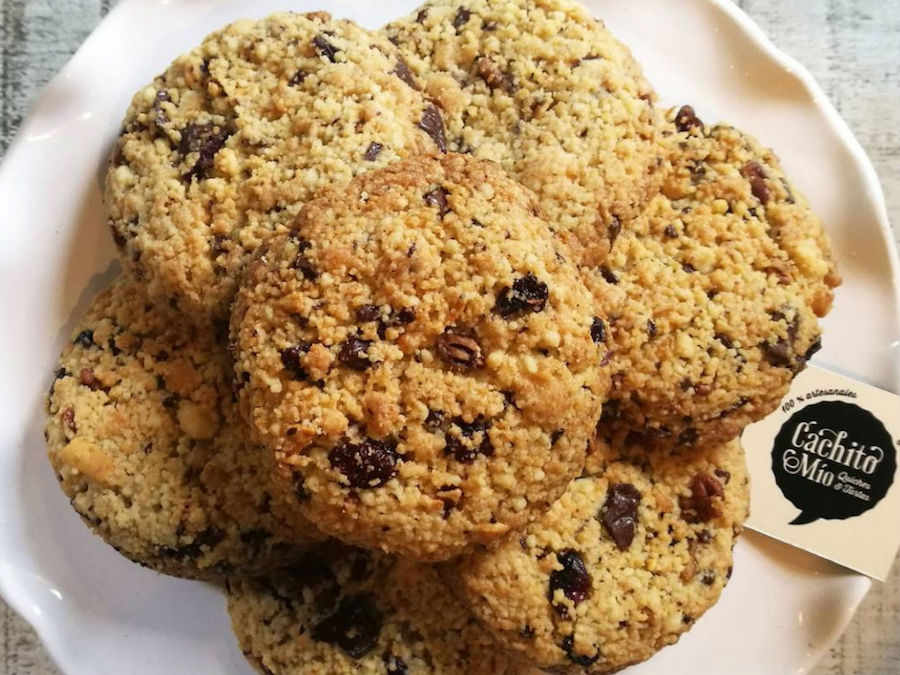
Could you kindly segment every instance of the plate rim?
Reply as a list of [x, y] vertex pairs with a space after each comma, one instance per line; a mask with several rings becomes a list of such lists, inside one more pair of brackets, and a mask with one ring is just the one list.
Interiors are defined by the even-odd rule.
[[[836, 138], [849, 151], [853, 161], [853, 168], [862, 178], [867, 190], [866, 200], [873, 206], [890, 266], [894, 305], [900, 317], [900, 257], [890, 224], [884, 192], [874, 166], [859, 141], [809, 70], [790, 54], [776, 45], [756, 22], [732, 0], [691, 0], [712, 7], [726, 20], [732, 22], [753, 44], [782, 70], [791, 76], [807, 95], [817, 111], [821, 113]], [[15, 163], [30, 129], [41, 118], [46, 100], [66, 82], [71, 72], [77, 69], [85, 54], [97, 42], [140, 0], [121, 0], [94, 28], [63, 66], [42, 88], [29, 107], [0, 164], [0, 187], [5, 183], [6, 174]], [[39, 617], [25, 611], [29, 599], [10, 584], [0, 565], [0, 596], [14, 612], [31, 626], [52, 661], [63, 674], [67, 672], [63, 665], [65, 651], [59, 633]], [[856, 574], [852, 602], [817, 649], [809, 651], [796, 675], [802, 675], [816, 665], [828, 649], [840, 638], [872, 585], [871, 578]], [[900, 358], [894, 358], [891, 388], [900, 390]], [[3, 454], [15, 452], [14, 448], [0, 450]]]

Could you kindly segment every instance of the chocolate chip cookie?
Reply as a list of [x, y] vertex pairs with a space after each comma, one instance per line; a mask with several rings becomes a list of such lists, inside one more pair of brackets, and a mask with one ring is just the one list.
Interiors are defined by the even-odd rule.
[[677, 641], [717, 599], [731, 574], [732, 548], [748, 512], [748, 487], [743, 454], [737, 440], [716, 448], [675, 452], [638, 451], [617, 455], [602, 451], [589, 459], [588, 468], [542, 519], [494, 550], [463, 558], [450, 572], [451, 581], [471, 607], [477, 618], [495, 634], [499, 642], [516, 650], [539, 667], [558, 672], [605, 674], [646, 659], [662, 648]]
[[136, 94], [125, 117], [106, 177], [106, 204], [113, 236], [125, 265], [145, 282], [152, 299], [172, 303], [195, 321], [225, 320], [237, 281], [248, 256], [266, 239], [292, 221], [302, 204], [324, 186], [347, 181], [355, 175], [414, 153], [439, 151], [445, 145], [441, 114], [426, 98], [396, 49], [384, 36], [323, 13], [278, 13], [257, 21], [240, 20], [208, 36], [199, 47], [175, 60], [164, 73]]
[[250, 442], [247, 428], [232, 404], [225, 347], [216, 343], [211, 333], [186, 324], [184, 317], [146, 302], [138, 284], [122, 277], [96, 298], [79, 323], [60, 359], [48, 399], [47, 441], [50, 460], [63, 491], [89, 527], [126, 557], [166, 574], [207, 579], [223, 573], [259, 571], [291, 561], [306, 542], [323, 538], [308, 523], [303, 526], [292, 502], [285, 500], [268, 484], [270, 455]]
[[592, 270], [602, 305], [611, 301], [609, 333], [613, 351], [611, 399], [605, 407], [601, 431], [611, 442], [661, 446], [706, 445], [723, 442], [738, 435], [744, 426], [769, 414], [785, 394], [792, 380], [821, 345], [819, 318], [829, 312], [833, 288], [840, 283], [823, 226], [799, 191], [790, 183], [775, 156], [745, 133], [724, 124], [706, 126], [687, 107], [670, 113], [671, 128], [665, 141], [671, 157], [661, 193], [628, 231], [623, 231], [606, 263]]
[[270, 241], [251, 264], [236, 298], [231, 328], [242, 412], [277, 459], [282, 480], [295, 494], [303, 512], [324, 531], [349, 542], [425, 560], [443, 560], [473, 545], [493, 542], [542, 514], [581, 470], [587, 444], [599, 416], [608, 376], [600, 365], [608, 352], [603, 333], [604, 318], [591, 312], [591, 299], [564, 245], [554, 240], [538, 213], [534, 195], [507, 177], [496, 164], [456, 154], [410, 159], [358, 177], [350, 185], [329, 190], [304, 208], [292, 233]]
[[499, 162], [512, 176], [535, 192], [551, 228], [581, 243], [578, 250], [587, 261], [600, 262], [620, 229], [636, 216], [657, 188], [655, 170], [659, 156], [655, 138], [658, 121], [653, 92], [629, 50], [576, 3], [565, 0], [433, 0], [406, 17], [386, 25], [385, 32], [404, 53], [412, 71], [424, 81], [426, 93], [438, 101], [444, 113], [448, 149]]
[[417, 563], [394, 559], [379, 553], [327, 544], [311, 552], [298, 563], [262, 578], [229, 581], [228, 590], [228, 609], [241, 650], [258, 672], [268, 675], [326, 675], [340, 674], [419, 675], [451, 675], [524, 673], [524, 669], [515, 667], [515, 658], [499, 647], [441, 582], [434, 568]]

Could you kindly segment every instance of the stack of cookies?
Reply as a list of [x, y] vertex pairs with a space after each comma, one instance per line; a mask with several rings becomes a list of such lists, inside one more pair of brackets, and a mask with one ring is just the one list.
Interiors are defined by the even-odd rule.
[[134, 96], [106, 175], [106, 212], [125, 272], [86, 310], [60, 359], [48, 399], [48, 454], [63, 491], [87, 524], [128, 559], [166, 574], [225, 583], [234, 631], [247, 660], [266, 675], [383, 674], [607, 673], [646, 659], [687, 631], [718, 598], [732, 571], [731, 552], [748, 511], [748, 483], [739, 433], [772, 410], [820, 344], [820, 325], [838, 281], [823, 228], [770, 152], [736, 128], [703, 123], [688, 105], [666, 113], [630, 52], [582, 8], [566, 0], [435, 0], [376, 32], [319, 12], [236, 22], [211, 35]]

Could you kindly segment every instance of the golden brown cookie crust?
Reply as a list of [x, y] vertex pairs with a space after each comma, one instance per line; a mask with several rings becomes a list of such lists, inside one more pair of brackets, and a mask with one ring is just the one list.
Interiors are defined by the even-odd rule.
[[[49, 457], [64, 493], [88, 525], [127, 558], [164, 573], [195, 578], [210, 578], [235, 572], [260, 571], [289, 562], [307, 542], [322, 538], [310, 524], [302, 525], [294, 505], [270, 487], [268, 454], [249, 440], [249, 432], [231, 401], [227, 356], [210, 331], [195, 328], [175, 313], [150, 305], [137, 283], [122, 277], [97, 297], [82, 317], [60, 359], [48, 400], [47, 440]], [[291, 529], [281, 522], [290, 518]]]
[[311, 552], [296, 565], [260, 578], [231, 581], [228, 588], [228, 608], [241, 650], [258, 671], [266, 675], [432, 675], [500, 675], [526, 672], [515, 665], [518, 659], [498, 646], [444, 586], [433, 567], [391, 558], [379, 553], [327, 544]]
[[576, 3], [565, 0], [436, 0], [426, 3], [405, 18], [390, 23], [383, 30], [404, 52], [412, 70], [424, 81], [426, 92], [442, 105], [446, 124], [448, 149], [499, 162], [515, 178], [537, 194], [543, 212], [551, 226], [564, 237], [581, 242], [586, 261], [599, 262], [608, 250], [608, 238], [635, 217], [658, 188], [655, 170], [659, 157], [655, 137], [659, 119], [654, 107], [655, 95], [630, 51]]
[[269, 237], [291, 223], [302, 205], [324, 186], [348, 181], [355, 175], [414, 153], [439, 151], [443, 132], [438, 110], [424, 98], [418, 84], [403, 66], [398, 50], [381, 35], [321, 12], [308, 14], [278, 13], [257, 21], [241, 20], [209, 35], [200, 46], [176, 59], [165, 72], [136, 94], [129, 109], [106, 176], [106, 206], [112, 231], [125, 265], [144, 280], [151, 298], [174, 303], [195, 321], [225, 320], [240, 272], [253, 251]]
[[608, 347], [597, 340], [590, 298], [564, 246], [553, 239], [537, 212], [533, 195], [508, 178], [497, 165], [460, 155], [413, 158], [356, 178], [349, 186], [328, 191], [304, 209], [292, 234], [273, 241], [250, 266], [234, 304], [232, 335], [242, 410], [297, 492], [303, 512], [325, 531], [357, 545], [373, 546], [423, 560], [443, 560], [474, 544], [488, 544], [541, 515], [581, 470], [586, 446], [598, 417], [607, 380], [600, 365]]
[[749, 497], [744, 455], [737, 441], [715, 448], [668, 453], [640, 450], [619, 456], [603, 452], [591, 456], [586, 473], [574, 483], [544, 517], [494, 550], [463, 558], [448, 574], [479, 620], [495, 634], [499, 642], [520, 652], [527, 660], [554, 672], [605, 674], [647, 659], [664, 646], [675, 643], [717, 599], [731, 574], [732, 547], [746, 517]]
[[791, 381], [821, 344], [819, 319], [830, 309], [833, 288], [839, 283], [825, 230], [799, 191], [789, 183], [776, 157], [745, 133], [726, 125], [704, 126], [691, 111], [670, 111], [670, 127], [664, 139], [670, 157], [662, 191], [639, 218], [617, 238], [607, 263], [594, 269], [590, 278], [610, 318], [612, 386], [600, 431], [613, 444], [630, 443], [659, 446], [719, 444], [735, 437], [748, 424], [770, 413], [788, 390]]

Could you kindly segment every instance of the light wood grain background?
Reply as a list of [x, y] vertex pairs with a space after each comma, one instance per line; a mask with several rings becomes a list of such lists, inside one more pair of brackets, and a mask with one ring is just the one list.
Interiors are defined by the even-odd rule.
[[[759, 23], [775, 43], [804, 63], [821, 83], [871, 157], [884, 188], [896, 240], [900, 241], [900, 2], [896, 0], [738, 0], [738, 4]], [[107, 12], [116, 0], [0, 0], [0, 155], [5, 150], [39, 89], [54, 75]], [[814, 675], [897, 675], [900, 671], [900, 564], [896, 564], [887, 584], [875, 584], [846, 633], [814, 671]], [[0, 675], [59, 675], [29, 626], [0, 601]]]

